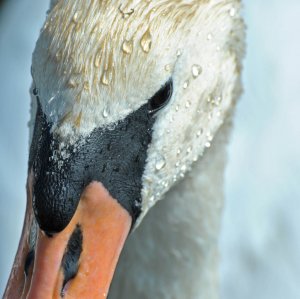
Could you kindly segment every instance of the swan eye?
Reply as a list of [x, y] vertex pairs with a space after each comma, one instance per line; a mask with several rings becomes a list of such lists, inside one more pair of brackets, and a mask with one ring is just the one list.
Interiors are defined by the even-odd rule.
[[35, 86], [32, 91], [32, 94], [35, 96], [39, 95], [38, 94], [38, 90]]
[[166, 106], [170, 99], [172, 95], [173, 91], [173, 82], [171, 78], [158, 92], [156, 92], [154, 96], [149, 100], [148, 105], [148, 110], [150, 114], [153, 114], [159, 110]]

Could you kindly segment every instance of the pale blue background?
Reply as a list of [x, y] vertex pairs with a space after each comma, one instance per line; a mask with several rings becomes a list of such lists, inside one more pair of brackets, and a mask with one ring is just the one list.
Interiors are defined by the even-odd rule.
[[[245, 16], [248, 27], [248, 53], [245, 61], [244, 80], [245, 92], [238, 106], [236, 114], [236, 124], [229, 150], [229, 160], [226, 176], [226, 205], [221, 240], [222, 261], [221, 266], [221, 285], [222, 299], [300, 299], [300, 201], [299, 181], [300, 177], [300, 119], [300, 0], [283, 1], [279, 0], [246, 0], [245, 5]], [[9, 0], [7, 5], [0, 12], [0, 169], [0, 293], [2, 293], [17, 246], [23, 219], [25, 204], [25, 186], [28, 150], [28, 132], [26, 124], [29, 118], [29, 95], [31, 54], [48, 5], [48, 0]]]

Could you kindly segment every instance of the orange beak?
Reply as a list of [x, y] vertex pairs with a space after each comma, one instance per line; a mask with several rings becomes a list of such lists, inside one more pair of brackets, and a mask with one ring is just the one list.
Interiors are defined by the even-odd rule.
[[[120, 254], [131, 227], [132, 219], [128, 212], [111, 196], [101, 183], [93, 182], [87, 187], [82, 195], [73, 218], [64, 230], [52, 236], [47, 236], [39, 229], [33, 262], [30, 264], [28, 239], [29, 235], [29, 229], [33, 214], [30, 203], [27, 208], [27, 213], [22, 237], [12, 273], [5, 293], [3, 298], [16, 299], [20, 298], [25, 299], [84, 298], [106, 298], [116, 265]], [[27, 275], [23, 274], [25, 263]]]
[[89, 299], [106, 298], [119, 256], [132, 225], [141, 211], [141, 202], [142, 178], [146, 163], [148, 146], [152, 137], [152, 128], [155, 119], [149, 112], [149, 105], [146, 103], [123, 119], [117, 122], [115, 128], [97, 127], [88, 136], [78, 139], [74, 144], [62, 142], [61, 136], [52, 132], [53, 123], [49, 122], [37, 95], [37, 109], [28, 165], [29, 172], [28, 181], [27, 208], [22, 236], [15, 261], [4, 297], [10, 299], [36, 299], [69, 298]]

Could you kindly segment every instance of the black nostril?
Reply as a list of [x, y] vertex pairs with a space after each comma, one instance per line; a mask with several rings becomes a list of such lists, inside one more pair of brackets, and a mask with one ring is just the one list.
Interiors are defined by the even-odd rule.
[[62, 260], [62, 264], [61, 266], [63, 271], [64, 277], [63, 283], [61, 291], [61, 296], [64, 297], [65, 293], [65, 287], [68, 282], [76, 276], [78, 271], [79, 265], [79, 260], [82, 250], [83, 236], [81, 228], [79, 224], [77, 224], [77, 225], [71, 236], [69, 240]]
[[33, 249], [29, 251], [26, 257], [24, 265], [24, 272], [27, 277], [29, 273], [29, 270], [34, 260], [35, 254], [34, 250]]

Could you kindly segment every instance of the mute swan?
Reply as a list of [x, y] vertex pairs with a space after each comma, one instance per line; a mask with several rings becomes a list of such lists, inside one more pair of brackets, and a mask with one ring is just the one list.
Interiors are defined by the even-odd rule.
[[218, 251], [217, 244], [222, 203], [222, 181], [226, 155], [225, 148], [231, 125], [232, 112], [241, 90], [240, 78], [241, 60], [243, 55], [244, 27], [240, 14], [240, 1], [236, 0], [124, 1], [86, 1], [52, 0], [33, 55], [32, 68], [33, 85], [32, 94], [31, 145], [29, 160], [27, 188], [28, 198], [24, 227], [17, 255], [4, 298], [106, 298], [119, 255], [130, 230], [132, 231], [122, 252], [110, 290], [109, 298], [218, 298]]

